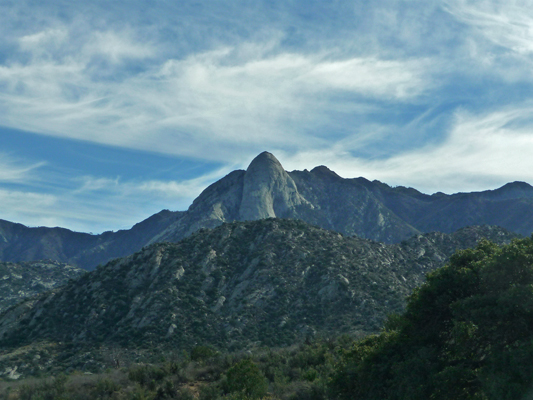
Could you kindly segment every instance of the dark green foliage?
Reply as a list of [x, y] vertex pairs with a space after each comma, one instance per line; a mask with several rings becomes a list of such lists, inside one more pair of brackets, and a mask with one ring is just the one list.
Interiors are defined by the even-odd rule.
[[[145, 247], [142, 251], [123, 259], [113, 261], [52, 294], [45, 294], [37, 301], [6, 312], [5, 318], [16, 322], [5, 327], [5, 334], [0, 344], [2, 350], [39, 341], [72, 344], [76, 347], [159, 348], [190, 350], [198, 344], [231, 351], [263, 345], [274, 347], [288, 346], [315, 335], [329, 337], [345, 333], [358, 334], [378, 332], [389, 313], [404, 311], [405, 296], [425, 280], [425, 273], [440, 267], [456, 248], [474, 244], [485, 234], [504, 241], [510, 236], [496, 228], [484, 227], [470, 228], [451, 236], [437, 233], [415, 237], [398, 245], [389, 246], [354, 237], [347, 237], [294, 220], [267, 219], [256, 221], [227, 223], [212, 230], [201, 231], [178, 243], [160, 243]], [[38, 369], [26, 365], [18, 371], [25, 375]], [[206, 354], [199, 355], [198, 362], [210, 357]]]
[[214, 384], [205, 384], [207, 385], [202, 385], [199, 390], [199, 400], [215, 400], [220, 396], [221, 392], [221, 390]]
[[167, 375], [167, 371], [163, 368], [154, 366], [143, 365], [143, 366], [134, 367], [129, 370], [128, 376], [131, 381], [139, 383], [142, 386], [146, 386], [154, 382], [158, 382], [162, 380]]
[[119, 391], [121, 387], [119, 384], [108, 378], [101, 379], [97, 382], [92, 394], [94, 399], [106, 399], [111, 397], [114, 393]]
[[38, 385], [25, 385], [21, 386], [18, 399], [21, 400], [67, 400], [66, 390], [65, 386], [68, 378], [64, 375], [61, 375], [53, 379], [46, 381]]
[[191, 351], [190, 358], [194, 361], [204, 361], [217, 355], [218, 354], [217, 350], [213, 348], [210, 346], [198, 345], [200, 346], [195, 346]]
[[346, 347], [352, 341], [348, 337], [342, 337], [337, 340], [317, 341], [276, 350], [261, 348], [250, 352], [244, 359], [242, 353], [222, 353], [201, 362], [191, 360], [188, 354], [184, 353], [181, 357], [171, 354], [172, 362], [154, 353], [153, 359], [159, 359], [161, 363], [137, 365], [108, 371], [104, 374], [83, 374], [76, 372], [68, 376], [54, 379], [46, 378], [40, 380], [0, 382], [0, 399], [19, 400], [61, 399], [76, 400], [132, 400], [192, 399], [207, 400], [269, 398], [280, 400], [327, 400], [327, 380], [338, 357], [338, 349]]
[[230, 394], [243, 394], [246, 398], [253, 399], [257, 399], [262, 397], [266, 394], [268, 387], [268, 383], [256, 364], [252, 360], [247, 358], [239, 362], [228, 370], [225, 385], [224, 384], [226, 392]]
[[406, 313], [390, 318], [383, 333], [364, 339], [345, 352], [331, 381], [331, 388], [336, 397], [342, 399], [362, 398], [368, 400], [376, 399], [487, 400], [523, 399], [533, 386], [533, 239], [521, 239], [501, 248], [487, 241], [482, 242], [474, 249], [461, 251], [452, 257], [448, 265], [428, 275], [427, 281], [409, 297]]

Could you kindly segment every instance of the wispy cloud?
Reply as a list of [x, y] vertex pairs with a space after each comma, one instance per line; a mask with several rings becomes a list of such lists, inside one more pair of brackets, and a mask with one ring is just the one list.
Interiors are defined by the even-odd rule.
[[100, 232], [107, 230], [127, 229], [144, 218], [163, 209], [186, 210], [195, 198], [209, 185], [234, 169], [225, 167], [195, 178], [178, 181], [168, 180], [127, 180], [119, 177], [111, 178], [88, 176], [72, 178], [72, 183], [75, 188], [63, 190], [54, 195], [41, 195], [29, 192], [8, 192], [0, 193], [0, 199], [10, 197], [3, 218], [32, 225], [66, 226], [74, 230]]
[[86, 176], [73, 179], [79, 186], [72, 193], [82, 196], [104, 192], [116, 198], [133, 199], [138, 197], [168, 201], [176, 206], [182, 206], [178, 209], [184, 209], [210, 184], [222, 177], [234, 169], [230, 167], [224, 167], [191, 179], [186, 179], [179, 181], [171, 180], [167, 181], [161, 180], [124, 180], [119, 177], [113, 179], [100, 177]]
[[286, 161], [285, 165], [290, 169], [295, 165], [304, 165], [309, 168], [318, 163], [327, 165], [342, 176], [350, 178], [360, 176], [395, 185], [411, 186], [428, 193], [440, 191], [451, 193], [462, 191], [483, 190], [500, 186], [508, 182], [519, 180], [533, 182], [533, 157], [533, 122], [531, 118], [533, 114], [533, 105], [528, 103], [519, 108], [510, 108], [487, 113], [475, 114], [462, 110], [457, 112], [449, 135], [443, 143], [427, 145], [383, 160], [372, 160], [355, 158], [344, 149], [336, 146], [324, 150], [298, 154], [295, 158], [285, 154]]
[[35, 176], [32, 172], [45, 165], [45, 162], [31, 163], [26, 163], [16, 159], [6, 154], [0, 153], [0, 182], [23, 183], [35, 179]]
[[[225, 159], [228, 148], [247, 148], [258, 144], [299, 147], [308, 126], [325, 125], [339, 113], [334, 104], [328, 105], [327, 99], [341, 95], [388, 101], [409, 101], [427, 90], [430, 65], [427, 59], [383, 60], [376, 56], [360, 57], [340, 57], [334, 53], [302, 54], [280, 51], [272, 52], [273, 43], [244, 43], [236, 47], [223, 47], [212, 51], [191, 55], [183, 59], [167, 59], [151, 65], [149, 69], [132, 74], [123, 72], [116, 64], [123, 58], [147, 59], [157, 52], [149, 44], [134, 42], [128, 34], [113, 32], [95, 32], [74, 54], [61, 48], [63, 42], [70, 45], [68, 28], [55, 28], [20, 38], [21, 49], [32, 54], [28, 62], [0, 66], [0, 84], [6, 88], [0, 96], [0, 108], [5, 124], [19, 129], [125, 147], [146, 149], [180, 155]], [[92, 68], [95, 58], [106, 64], [95, 74]], [[216, 143], [215, 150], [206, 155], [203, 149], [208, 142]], [[309, 145], [320, 145], [320, 139], [309, 137]]]
[[460, 20], [470, 25], [474, 28], [487, 39], [496, 44], [520, 54], [529, 54], [533, 52], [533, 11], [531, 2], [527, 0], [512, 0], [508, 1], [488, 0], [482, 1], [450, 0], [446, 2], [447, 4], [447, 10]]
[[[23, 185], [30, 198], [45, 192], [54, 198], [40, 207], [49, 222], [95, 231], [125, 227], [162, 208], [183, 209], [210, 183], [236, 168], [244, 168], [262, 149], [274, 152], [287, 169], [302, 169], [324, 164], [346, 177], [363, 176], [391, 183], [413, 186], [427, 192], [486, 189], [518, 178], [532, 182], [530, 135], [533, 127], [527, 116], [531, 113], [533, 10], [529, 1], [395, 0], [336, 2], [332, 5], [320, 1], [192, 2], [152, 2], [133, 0], [125, 5], [97, 0], [89, 2], [61, 2], [35, 3], [24, 0], [0, 7], [0, 125], [37, 133], [42, 138], [66, 138], [103, 144], [100, 148], [135, 149], [108, 163], [111, 151], [105, 151], [79, 166], [72, 161], [61, 163], [61, 151], [12, 160], [0, 155], [0, 181]], [[170, 157], [204, 166], [178, 174], [179, 162], [167, 162]], [[142, 161], [135, 165], [135, 156], [147, 153], [151, 171], [143, 173]], [[155, 165], [163, 152], [166, 156], [165, 167]], [[95, 160], [106, 160], [94, 172]]]
[[12, 190], [0, 189], [0, 204], [2, 204], [2, 217], [0, 218], [21, 223], [31, 224], [33, 226], [50, 226], [48, 225], [57, 226], [49, 215], [50, 210], [55, 210], [57, 203], [57, 199], [54, 195]]

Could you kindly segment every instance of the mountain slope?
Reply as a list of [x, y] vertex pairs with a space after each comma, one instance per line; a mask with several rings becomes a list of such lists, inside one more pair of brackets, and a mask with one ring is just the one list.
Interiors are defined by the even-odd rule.
[[14, 307], [0, 315], [0, 334], [2, 346], [15, 346], [37, 340], [72, 342], [79, 345], [106, 343], [145, 347], [147, 343], [187, 347], [200, 343], [210, 343], [221, 347], [240, 348], [255, 344], [282, 345], [313, 335], [361, 334], [378, 330], [387, 314], [403, 310], [405, 296], [424, 281], [425, 273], [441, 266], [456, 249], [475, 245], [484, 236], [502, 244], [514, 236], [496, 227], [471, 227], [450, 235], [439, 233], [419, 235], [397, 245], [388, 245], [354, 237], [346, 237], [299, 221], [267, 219], [258, 221], [225, 224], [212, 230], [201, 230], [179, 243], [157, 243], [129, 257], [112, 261], [62, 288]]
[[67, 284], [69, 280], [77, 278], [84, 274], [84, 270], [54, 261], [50, 260], [43, 260], [23, 263], [18, 263], [0, 262], [0, 312], [17, 303], [23, 299], [31, 297], [59, 287]]
[[95, 235], [71, 231], [63, 228], [48, 228], [44, 227], [30, 228], [23, 225], [0, 220], [0, 260], [11, 262], [24, 262], [45, 259], [53, 260], [90, 270], [99, 264], [107, 262], [111, 259], [128, 255], [142, 248], [147, 242], [164, 229], [176, 219], [180, 217], [182, 213], [164, 210], [129, 229]]

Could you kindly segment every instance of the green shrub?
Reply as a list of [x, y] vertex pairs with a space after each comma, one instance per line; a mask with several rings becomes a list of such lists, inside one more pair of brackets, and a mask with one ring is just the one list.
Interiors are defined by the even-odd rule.
[[191, 350], [190, 358], [194, 361], [204, 361], [210, 358], [215, 357], [218, 353], [215, 349], [209, 346], [200, 345], [195, 347]]
[[153, 366], [143, 365], [141, 366], [133, 367], [129, 370], [128, 374], [128, 378], [132, 381], [138, 383], [142, 386], [150, 385], [152, 381], [156, 382], [160, 381], [168, 375], [168, 372], [161, 368]]
[[50, 381], [47, 381], [39, 385], [22, 385], [19, 391], [19, 400], [67, 400], [65, 385], [68, 379], [65, 375], [60, 375]]
[[153, 396], [155, 395], [143, 387], [139, 385], [137, 385], [135, 389], [131, 392], [128, 400], [153, 400], [155, 396]]
[[221, 392], [219, 388], [215, 385], [211, 384], [212, 385], [204, 385], [200, 386], [199, 391], [199, 400], [215, 400], [219, 397]]
[[226, 378], [225, 387], [226, 392], [230, 394], [242, 394], [251, 399], [257, 399], [266, 395], [268, 387], [268, 382], [259, 369], [256, 364], [253, 363], [251, 359], [244, 359], [236, 364], [228, 370]]
[[121, 386], [117, 383], [108, 378], [105, 378], [98, 381], [93, 391], [94, 398], [105, 398], [110, 396], [114, 393], [119, 391]]
[[530, 396], [533, 380], [533, 238], [512, 241], [509, 245], [500, 247], [483, 240], [476, 248], [457, 252], [446, 266], [428, 275], [426, 282], [409, 297], [406, 311], [403, 315], [391, 317], [385, 326], [387, 330], [379, 335], [368, 337], [354, 344], [351, 350], [346, 350], [331, 379], [332, 393], [339, 399], [391, 400], [395, 399], [426, 400], [503, 400], [524, 399]]

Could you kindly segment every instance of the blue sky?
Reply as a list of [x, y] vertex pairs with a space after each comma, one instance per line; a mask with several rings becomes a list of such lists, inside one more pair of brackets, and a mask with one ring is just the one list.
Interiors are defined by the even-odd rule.
[[365, 1], [140, 1], [0, 1], [0, 218], [33, 226], [61, 226], [87, 232], [124, 229], [162, 209], [184, 210], [207, 185], [238, 168], [244, 168], [264, 149], [274, 153], [288, 171], [326, 165], [345, 178], [362, 176], [395, 185], [412, 186], [426, 193], [488, 190], [516, 180], [533, 183], [533, 2], [507, 0]]

